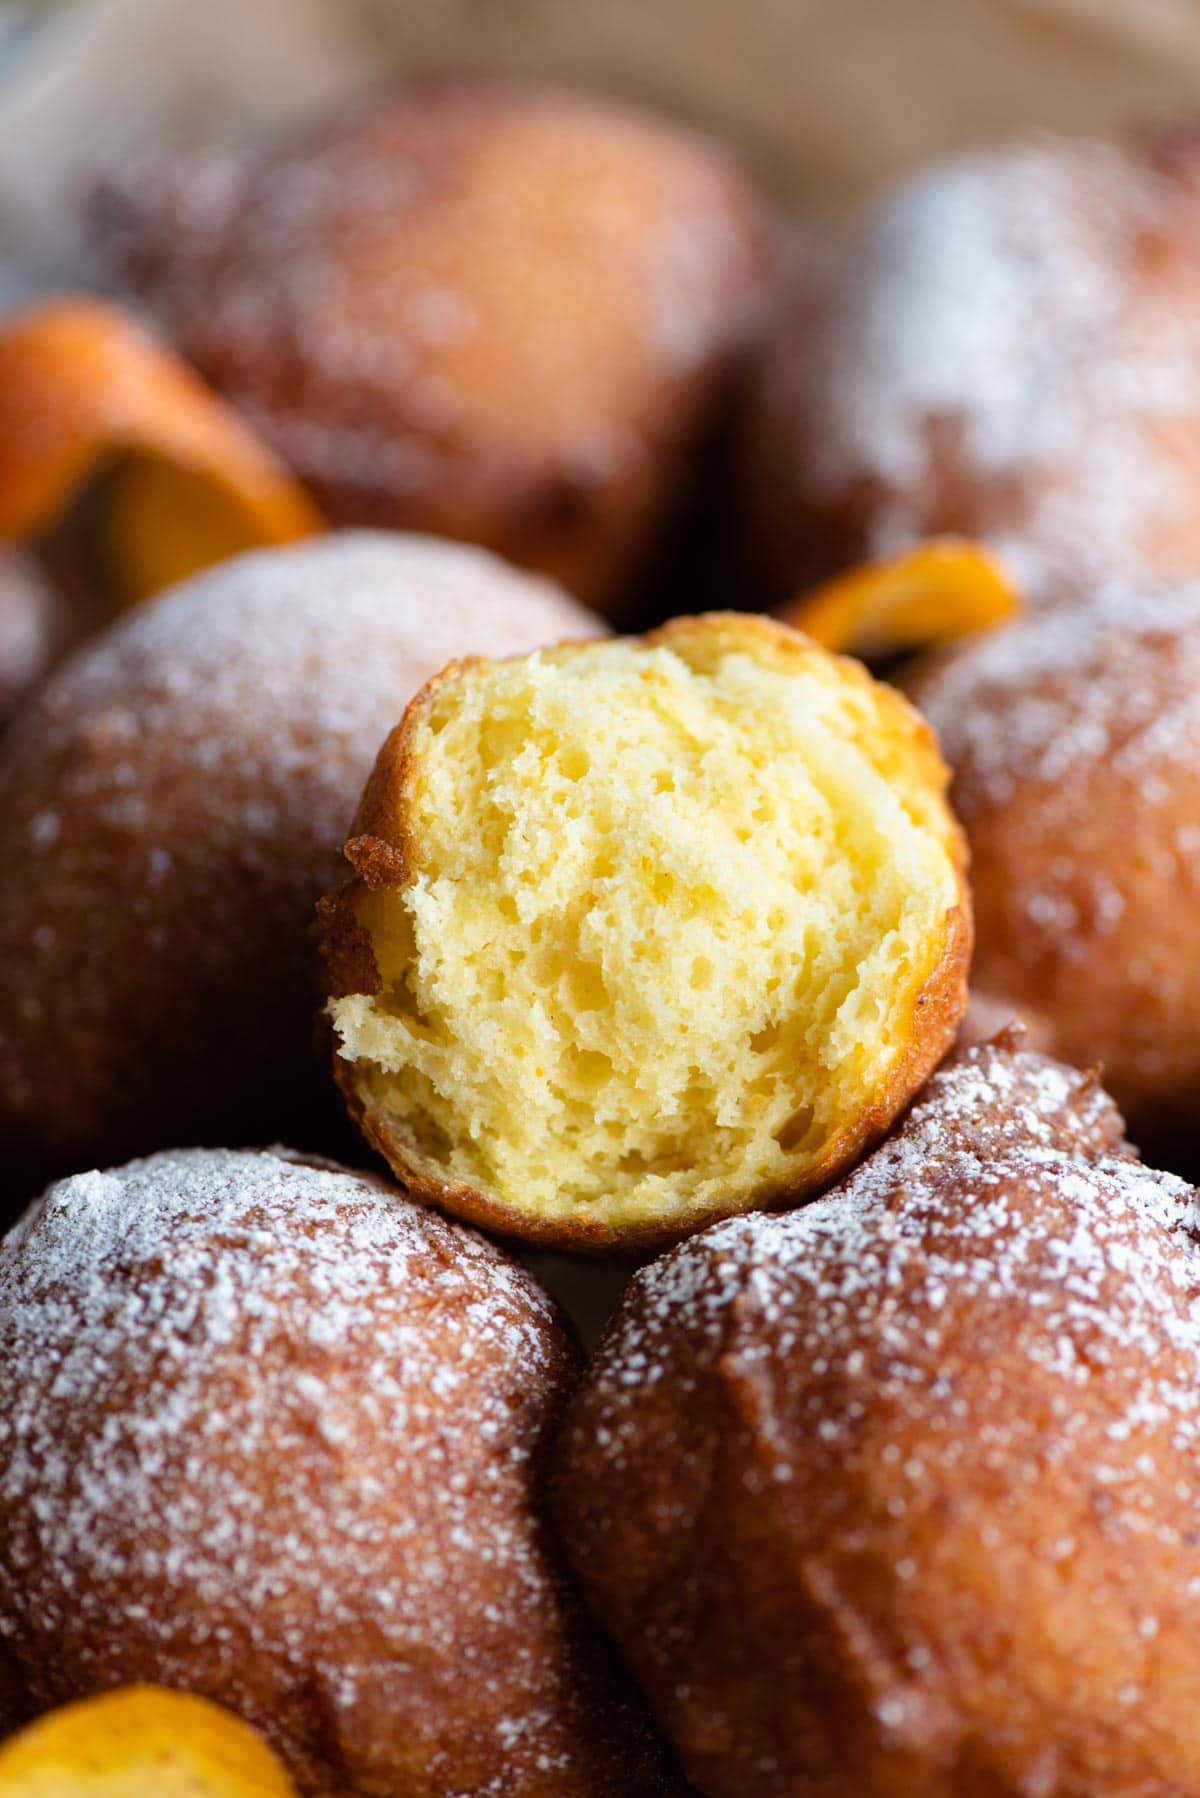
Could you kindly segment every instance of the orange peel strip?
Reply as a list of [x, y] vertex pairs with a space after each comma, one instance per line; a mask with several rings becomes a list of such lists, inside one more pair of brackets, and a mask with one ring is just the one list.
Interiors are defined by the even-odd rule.
[[55, 528], [100, 470], [114, 465], [111, 492], [106, 490], [103, 530], [121, 600], [132, 600], [241, 549], [291, 541], [321, 529], [320, 515], [302, 487], [241, 421], [183, 363], [118, 308], [92, 299], [66, 297], [26, 309], [0, 324], [0, 539], [21, 540]]
[[929, 540], [898, 556], [861, 566], [782, 607], [777, 615], [828, 649], [866, 659], [911, 652], [999, 624], [1022, 611], [1022, 597], [998, 559], [986, 547], [967, 539], [947, 537]]
[[0, 1798], [272, 1798], [296, 1798], [296, 1788], [282, 1764], [253, 1729], [231, 1713], [202, 1698], [148, 1686], [131, 1686], [68, 1705], [32, 1723], [0, 1747]]

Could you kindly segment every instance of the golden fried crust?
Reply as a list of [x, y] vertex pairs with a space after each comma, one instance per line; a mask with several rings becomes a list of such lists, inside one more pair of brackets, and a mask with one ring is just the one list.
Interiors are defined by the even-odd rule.
[[1121, 1138], [1121, 1118], [1091, 1078], [1048, 1062], [1005, 1041], [968, 1051], [934, 1076], [898, 1133], [827, 1198], [787, 1218], [739, 1218], [710, 1231], [638, 1274], [566, 1418], [551, 1486], [556, 1515], [586, 1592], [627, 1652], [690, 1776], [713, 1798], [955, 1798], [985, 1792], [1000, 1798], [1188, 1798], [1200, 1790], [1193, 1698], [1200, 1669], [1197, 1592], [1200, 1278], [1193, 1189], [1138, 1165]]
[[309, 1046], [315, 963], [309, 933], [314, 903], [327, 884], [374, 753], [415, 689], [451, 655], [479, 645], [504, 654], [570, 633], [592, 634], [600, 623], [554, 589], [472, 550], [418, 539], [361, 534], [240, 559], [151, 603], [97, 639], [43, 687], [0, 753], [0, 1167], [68, 1168], [234, 1126], [258, 1140], [316, 1077]]
[[981, 1001], [1024, 1017], [1039, 1048], [1082, 1067], [1099, 1062], [1137, 1140], [1166, 1153], [1195, 1146], [1195, 1096], [1200, 1078], [1200, 735], [1195, 699], [1200, 681], [1200, 589], [1121, 585], [914, 666], [905, 685], [935, 725], [954, 774], [951, 799], [970, 841], [977, 938], [972, 984]]
[[762, 321], [771, 277], [757, 198], [723, 153], [677, 129], [571, 94], [461, 80], [429, 85], [250, 164], [187, 160], [172, 169], [139, 170], [101, 201], [101, 218], [116, 259], [195, 364], [298, 471], [334, 522], [416, 529], [477, 542], [549, 575], [603, 610], [617, 603], [690, 483], [700, 449], [721, 426]]
[[640, 1698], [576, 1596], [542, 1512], [546, 1444], [577, 1373], [578, 1356], [545, 1293], [495, 1246], [410, 1204], [387, 1183], [278, 1151], [175, 1151], [54, 1187], [0, 1251], [0, 1363], [8, 1398], [0, 1428], [0, 1636], [34, 1713], [120, 1684], [149, 1682], [215, 1699], [262, 1730], [311, 1798], [492, 1793], [510, 1798], [642, 1798], [678, 1790]]
[[1200, 412], [1185, 400], [1200, 350], [1200, 233], [1196, 204], [1200, 158], [1195, 134], [1173, 141], [1037, 140], [947, 160], [902, 181], [856, 219], [839, 241], [804, 252], [760, 365], [748, 411], [744, 485], [761, 555], [779, 598], [846, 565], [889, 554], [925, 536], [948, 533], [986, 539], [999, 548], [1036, 602], [1113, 572], [1182, 574], [1200, 564], [1196, 480]]
[[[406, 884], [420, 867], [421, 845], [410, 830], [410, 797], [418, 772], [412, 745], [439, 691], [463, 678], [477, 659], [467, 659], [446, 667], [418, 693], [380, 751], [344, 851], [347, 867], [337, 888], [318, 904], [318, 929], [328, 998], [378, 991], [379, 977], [367, 934], [358, 921], [357, 901], [367, 887]], [[674, 1226], [654, 1221], [613, 1226], [592, 1218], [546, 1221], [503, 1203], [496, 1195], [440, 1178], [429, 1162], [364, 1095], [354, 1064], [338, 1053], [330, 1032], [333, 1073], [352, 1120], [414, 1198], [509, 1239], [553, 1249], [591, 1253], [651, 1249], [673, 1243], [738, 1207], [737, 1197]], [[940, 957], [915, 1002], [910, 1044], [886, 1082], [829, 1142], [819, 1165], [802, 1181], [770, 1199], [767, 1209], [785, 1210], [827, 1186], [877, 1142], [951, 1047], [964, 1010], [973, 939], [971, 899], [966, 880], [967, 848], [955, 820], [946, 813], [947, 842], [956, 870], [961, 902], [947, 913]], [[727, 624], [742, 639], [757, 636], [768, 658], [788, 667], [823, 653], [800, 634], [764, 617], [718, 613], [674, 620], [640, 639], [651, 646], [700, 632], [710, 638], [716, 654]], [[925, 764], [931, 791], [941, 791], [945, 773], [932, 731], [910, 707], [895, 707], [895, 727], [915, 761]], [[875, 688], [864, 668], [847, 658], [836, 658], [848, 679]], [[896, 697], [886, 689], [875, 689], [888, 704]]]

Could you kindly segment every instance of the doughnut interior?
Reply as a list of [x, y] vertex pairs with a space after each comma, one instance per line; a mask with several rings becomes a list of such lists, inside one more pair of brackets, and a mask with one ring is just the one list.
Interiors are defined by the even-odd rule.
[[706, 1218], [800, 1193], [893, 1116], [944, 1049], [959, 1013], [967, 937], [958, 832], [943, 801], [944, 774], [928, 729], [897, 695], [783, 627], [727, 614], [680, 621], [649, 637], [566, 647], [519, 660], [457, 664], [420, 694], [382, 755], [347, 855], [359, 873], [335, 903], [332, 935], [356, 926], [375, 978], [332, 999], [342, 1079], [371, 1134], [408, 1179], [471, 1194], [534, 1237], [597, 1227], [611, 1235], [667, 1236]]

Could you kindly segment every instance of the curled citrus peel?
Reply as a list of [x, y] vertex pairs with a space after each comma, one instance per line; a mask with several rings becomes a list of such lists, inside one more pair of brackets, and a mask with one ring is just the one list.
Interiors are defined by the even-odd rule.
[[1021, 611], [1021, 597], [998, 559], [984, 546], [964, 538], [933, 538], [900, 555], [856, 568], [780, 608], [779, 617], [830, 650], [870, 660], [926, 648], [1003, 622]]
[[32, 1723], [0, 1747], [0, 1798], [194, 1798], [296, 1798], [296, 1788], [280, 1762], [253, 1729], [231, 1713], [202, 1698], [148, 1686], [132, 1686], [70, 1704]]
[[172, 581], [245, 549], [290, 541], [320, 529], [320, 516], [304, 490], [243, 423], [179, 360], [114, 306], [83, 298], [62, 298], [29, 308], [0, 324], [0, 539], [21, 540], [49, 532], [61, 524], [88, 486], [103, 476], [97, 527], [115, 600], [133, 603]]

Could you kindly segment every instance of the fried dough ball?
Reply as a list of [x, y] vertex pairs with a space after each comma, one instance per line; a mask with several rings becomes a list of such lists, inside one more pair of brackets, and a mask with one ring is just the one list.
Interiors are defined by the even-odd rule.
[[84, 648], [33, 700], [0, 752], [0, 1166], [47, 1165], [56, 1172], [217, 1129], [235, 1108], [243, 1130], [261, 1140], [265, 1123], [316, 1067], [310, 1045], [317, 974], [309, 935], [314, 904], [336, 870], [337, 856], [375, 752], [416, 688], [451, 656], [475, 648], [503, 654], [600, 627], [558, 591], [467, 548], [394, 536], [352, 536], [238, 558], [150, 603]]
[[935, 1075], [898, 1133], [829, 1196], [790, 1216], [738, 1219], [714, 1228], [639, 1273], [567, 1417], [551, 1486], [557, 1517], [585, 1590], [626, 1651], [689, 1774], [711, 1798], [1033, 1798], [1194, 1798], [1200, 1787], [1194, 1696], [1200, 1672], [1200, 1254], [1193, 1189], [1132, 1159], [1115, 1108], [1090, 1078], [1017, 1048], [1011, 1038], [971, 1050]]
[[410, 528], [477, 542], [553, 577], [602, 610], [617, 606], [689, 484], [702, 446], [719, 428], [765, 314], [768, 266], [757, 199], [722, 152], [681, 130], [584, 96], [480, 80], [426, 85], [302, 141], [248, 161], [197, 159], [136, 173], [101, 202], [112, 255], [188, 356], [298, 472], [334, 522]]
[[52, 1188], [0, 1246], [0, 1638], [25, 1677], [32, 1712], [123, 1683], [154, 1682], [228, 1705], [277, 1748], [305, 1793], [332, 1798], [404, 1793], [406, 1798], [635, 1798], [668, 1788], [640, 1706], [565, 1578], [541, 1511], [542, 1464], [549, 1432], [576, 1373], [577, 1355], [537, 1283], [488, 1242], [411, 1204], [385, 1182], [279, 1151], [187, 1151], [75, 1176]]
[[31, 558], [14, 547], [0, 543], [0, 729], [66, 646], [71, 633], [68, 610], [65, 603]]
[[945, 772], [928, 729], [896, 693], [782, 625], [733, 613], [679, 620], [648, 636], [563, 648], [507, 662], [455, 664], [419, 694], [381, 752], [345, 851], [351, 872], [321, 911], [338, 1079], [354, 1117], [414, 1195], [524, 1240], [598, 1250], [669, 1239], [735, 1210], [789, 1204], [832, 1178], [885, 1130], [948, 1047], [963, 1007], [970, 928], [959, 831], [944, 802]]
[[1173, 1143], [1196, 1142], [1195, 1102], [1200, 1074], [1200, 585], [1146, 587], [1117, 584], [1074, 604], [1051, 608], [927, 662], [907, 676], [907, 687], [936, 729], [953, 772], [952, 803], [968, 834], [978, 936], [971, 985], [980, 999], [1026, 1018], [1038, 1047], [1082, 1067], [1099, 1064], [1136, 1137], [1166, 1154]]
[[835, 244], [807, 253], [763, 366], [750, 436], [748, 482], [766, 556], [779, 594], [841, 566], [892, 553], [929, 534], [956, 533], [991, 541], [1037, 602], [1116, 571], [1176, 575], [1200, 568], [1200, 304], [1200, 136], [1126, 143], [1045, 138], [958, 157], [904, 179], [855, 221]]

